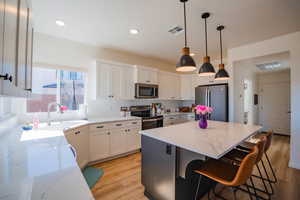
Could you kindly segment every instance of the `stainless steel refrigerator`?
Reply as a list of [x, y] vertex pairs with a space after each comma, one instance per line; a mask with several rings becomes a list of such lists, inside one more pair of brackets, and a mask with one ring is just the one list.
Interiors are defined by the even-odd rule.
[[213, 85], [209, 85], [199, 86], [195, 88], [195, 96], [196, 102], [194, 102], [198, 105], [205, 105], [213, 108], [215, 110], [209, 115], [209, 119], [211, 120], [228, 122], [228, 84], [217, 84]]

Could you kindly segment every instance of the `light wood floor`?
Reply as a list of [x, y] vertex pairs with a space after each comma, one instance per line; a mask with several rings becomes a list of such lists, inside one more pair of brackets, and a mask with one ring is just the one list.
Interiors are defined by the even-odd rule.
[[[104, 175], [98, 183], [93, 187], [92, 192], [96, 200], [148, 200], [143, 194], [144, 189], [141, 183], [141, 153], [137, 153], [132, 155], [95, 165], [95, 166], [104, 169]], [[278, 200], [300, 200], [300, 170], [288, 168], [289, 154], [289, 137], [283, 136], [275, 136], [271, 147], [268, 153], [272, 163], [276, 171], [277, 176], [279, 180], [275, 188], [275, 194], [271, 199]], [[233, 199], [232, 191], [225, 189], [220, 193], [228, 199]], [[237, 199], [249, 199], [247, 195], [242, 192], [237, 192]], [[216, 188], [219, 190], [223, 188]], [[205, 196], [203, 200], [207, 199]], [[261, 182], [257, 182], [258, 185]], [[213, 196], [212, 199], [216, 199]]]

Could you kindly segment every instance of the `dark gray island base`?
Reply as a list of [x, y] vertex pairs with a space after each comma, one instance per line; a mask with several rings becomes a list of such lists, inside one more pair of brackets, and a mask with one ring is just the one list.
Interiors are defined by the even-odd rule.
[[[189, 151], [147, 136], [142, 135], [142, 183], [145, 188], [145, 195], [151, 200], [194, 200], [198, 182], [200, 176], [194, 173], [193, 170], [199, 168], [205, 159], [205, 156]], [[202, 176], [198, 194], [198, 199], [206, 194], [210, 188], [212, 188], [216, 183], [205, 177]]]

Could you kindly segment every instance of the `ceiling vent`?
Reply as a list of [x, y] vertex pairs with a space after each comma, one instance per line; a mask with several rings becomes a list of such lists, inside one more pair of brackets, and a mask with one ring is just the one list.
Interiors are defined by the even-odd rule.
[[176, 27], [172, 27], [168, 32], [174, 35], [178, 35], [184, 32], [184, 29], [180, 26], [174, 26]]
[[257, 64], [256, 67], [263, 71], [270, 71], [279, 70], [283, 68], [282, 64], [278, 62], [273, 62], [271, 63]]

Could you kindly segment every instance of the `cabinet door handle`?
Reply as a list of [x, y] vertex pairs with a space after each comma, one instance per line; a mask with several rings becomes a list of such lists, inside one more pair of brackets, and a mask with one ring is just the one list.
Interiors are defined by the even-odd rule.
[[81, 131], [76, 131], [75, 133], [76, 135], [81, 133], [79, 132]]
[[110, 135], [112, 133], [108, 132], [107, 135]]
[[137, 124], [137, 122], [132, 122], [132, 124]]
[[0, 79], [7, 80], [9, 80], [11, 83], [13, 79], [11, 75], [10, 77], [9, 74], [4, 74], [6, 75], [0, 75]]
[[116, 126], [122, 126], [122, 124], [116, 124]]
[[101, 129], [99, 128], [104, 128], [104, 126], [97, 126], [96, 128]]
[[170, 145], [166, 145], [166, 154], [171, 155], [172, 153], [172, 146]]

